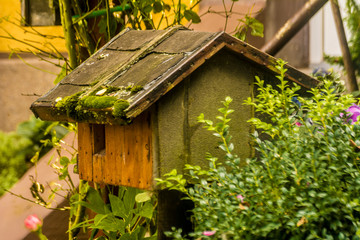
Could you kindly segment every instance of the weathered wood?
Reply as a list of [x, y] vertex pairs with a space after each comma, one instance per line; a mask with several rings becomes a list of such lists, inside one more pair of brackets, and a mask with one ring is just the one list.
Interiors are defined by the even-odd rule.
[[[161, 44], [154, 48], [153, 52], [171, 53], [175, 54], [176, 53], [183, 53], [192, 52], [198, 48], [198, 46], [201, 46], [206, 42], [212, 37], [216, 35], [216, 33], [195, 32], [189, 31], [180, 31], [176, 32], [170, 37], [164, 40]], [[185, 38], [188, 41], [184, 41]]]
[[[51, 92], [33, 104], [32, 111], [41, 118], [46, 120], [67, 119], [92, 123], [125, 124], [136, 117], [147, 109], [155, 102], [193, 72], [205, 62], [224, 48], [228, 48], [255, 64], [259, 68], [276, 73], [275, 65], [276, 59], [235, 38], [223, 32], [216, 33], [194, 32], [184, 28], [177, 27], [161, 31], [138, 31], [128, 30], [112, 39], [107, 45], [92, 56], [70, 74]], [[97, 109], [96, 114], [102, 118], [92, 119], [71, 119], [73, 116], [66, 116], [66, 111], [60, 112], [54, 107], [56, 98], [63, 94], [66, 89], [70, 88], [68, 96], [73, 94], [72, 90], [76, 88], [75, 92], [86, 91], [81, 97], [93, 94], [97, 89], [103, 87], [114, 88], [116, 92], [106, 93], [124, 100], [129, 100], [130, 105], [127, 109], [124, 119], [112, 116], [108, 109]], [[297, 73], [288, 80], [296, 80], [299, 84], [308, 88], [314, 86], [306, 84], [314, 81], [310, 77], [292, 68], [292, 73]], [[131, 86], [138, 85], [143, 87], [142, 91], [124, 93], [123, 87]], [[133, 35], [135, 42], [128, 43]], [[118, 91], [116, 87], [121, 87]]]
[[[279, 29], [281, 29], [285, 23], [297, 13], [299, 9], [301, 9], [308, 0], [268, 0], [266, 2], [266, 6], [263, 11], [264, 15], [264, 21], [263, 19], [264, 28], [264, 32], [263, 45], [258, 48], [260, 48], [263, 46], [273, 38]], [[308, 67], [310, 61], [309, 56], [309, 48], [310, 38], [309, 34], [310, 30], [310, 24], [306, 23], [284, 46], [275, 56], [285, 60], [285, 61], [290, 62], [293, 66], [297, 67], [304, 68]]]
[[[192, 55], [185, 58], [174, 67], [163, 75], [146, 90], [148, 91], [143, 91], [136, 95], [132, 100], [126, 114], [131, 120], [145, 110], [189, 75], [204, 63], [208, 59], [226, 47], [252, 62], [256, 63], [258, 67], [278, 75], [278, 71], [275, 67], [277, 59], [267, 54], [266, 54], [246, 43], [238, 40], [225, 33], [218, 33], [206, 44], [197, 49], [197, 54]], [[302, 86], [309, 89], [316, 86], [319, 82], [317, 80], [297, 70], [289, 65], [284, 66], [288, 69], [286, 76], [289, 80], [293, 81]]]
[[105, 154], [105, 149], [102, 150], [102, 151], [93, 155], [93, 181], [100, 184], [104, 183], [104, 176], [103, 171], [104, 173]]
[[346, 71], [347, 79], [345, 82], [347, 90], [350, 92], [357, 91], [359, 90], [353, 64], [351, 55], [349, 49], [343, 24], [338, 2], [337, 0], [330, 0], [331, 4], [331, 6], [334, 17], [336, 27], [339, 41], [343, 58], [344, 66]]
[[[170, 36], [177, 31], [181, 30], [179, 29], [184, 29], [184, 27], [180, 26], [176, 26], [174, 27], [169, 29], [163, 33], [155, 37], [148, 42], [144, 45], [137, 51], [134, 54], [127, 62], [122, 64], [117, 67], [116, 71], [119, 72], [127, 71], [130, 67], [152, 51], [154, 47], [161, 43], [163, 40]], [[104, 76], [100, 79], [98, 83], [93, 86], [87, 93], [90, 93], [105, 84], [112, 80], [113, 75], [108, 75], [110, 76]]]
[[118, 40], [114, 42], [107, 47], [107, 49], [116, 50], [129, 51], [133, 51], [141, 48], [146, 44], [152, 39], [158, 36], [163, 34], [166, 30], [164, 30], [142, 31], [143, 34], [138, 34], [138, 31], [130, 31], [130, 29], [128, 29], [128, 33], [123, 35], [118, 38]]
[[90, 124], [84, 123], [79, 123], [78, 126], [78, 162], [79, 178], [88, 181], [93, 181], [92, 156], [91, 128]]
[[107, 125], [105, 129], [106, 137], [106, 157], [104, 165], [104, 182], [113, 185], [122, 185], [121, 177], [123, 166], [124, 159], [125, 155], [124, 151], [125, 131], [125, 127], [118, 125]]
[[[275, 67], [277, 59], [272, 56], [267, 54], [263, 54], [262, 52], [257, 49], [252, 47], [252, 46], [242, 42], [232, 40], [229, 36], [223, 35], [222, 38], [228, 38], [227, 42], [226, 47], [239, 54], [240, 54], [247, 59], [256, 63], [263, 67], [264, 70], [269, 71], [274, 75], [279, 74], [279, 70]], [[284, 74], [286, 78], [299, 85], [306, 89], [315, 88], [320, 82], [314, 78], [299, 71], [295, 68], [288, 64], [286, 64], [285, 67], [288, 71]]]
[[[105, 147], [105, 138], [104, 127], [103, 125], [83, 123], [78, 123], [78, 138], [79, 150], [78, 148], [79, 154], [78, 156], [79, 160], [78, 164], [79, 172], [79, 177], [84, 180], [91, 181], [95, 180], [94, 177], [95, 175], [102, 176], [102, 173], [98, 172], [99, 170], [97, 167], [101, 164], [103, 160], [101, 160], [103, 154], [101, 153]], [[96, 162], [94, 165], [94, 158], [96, 158]]]
[[145, 59], [143, 59], [141, 64], [136, 64], [123, 74], [116, 78], [116, 80], [108, 85], [116, 87], [125, 87], [129, 85], [129, 79], [132, 79], [131, 84], [135, 85], [144, 86], [153, 80], [167, 72], [167, 71], [173, 67], [180, 61], [184, 58], [184, 54], [161, 54], [153, 53], [148, 55]]
[[153, 169], [152, 154], [151, 148], [152, 134], [150, 123], [150, 114], [146, 112], [133, 121], [134, 122], [127, 126], [111, 125], [106, 125], [106, 155], [105, 162], [103, 166], [104, 179], [104, 183], [115, 185], [129, 186], [144, 189], [150, 189], [152, 186]]
[[272, 39], [261, 48], [261, 50], [271, 55], [274, 55], [281, 50], [284, 45], [308, 22], [311, 18], [328, 0], [309, 0], [292, 18], [287, 21], [284, 25], [275, 35], [273, 39]]

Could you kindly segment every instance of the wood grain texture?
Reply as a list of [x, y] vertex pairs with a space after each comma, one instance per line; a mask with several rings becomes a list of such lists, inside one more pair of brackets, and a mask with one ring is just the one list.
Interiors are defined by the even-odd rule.
[[102, 174], [98, 171], [102, 171], [100, 167], [103, 161], [102, 159], [105, 158], [105, 154], [103, 153], [105, 146], [105, 129], [104, 125], [95, 124], [79, 123], [78, 126], [78, 144], [79, 160], [78, 165], [79, 173], [79, 177], [84, 180], [89, 181], [95, 181], [94, 176], [102, 176]]
[[78, 126], [78, 162], [79, 178], [87, 181], [91, 181], [93, 180], [92, 175], [92, 156], [91, 135], [91, 128], [90, 124], [84, 123], [79, 123]]
[[104, 165], [104, 182], [109, 184], [116, 185], [122, 185], [121, 179], [122, 167], [124, 159], [124, 131], [125, 126], [115, 125], [107, 125], [105, 129], [106, 141], [106, 157]]
[[134, 187], [144, 189], [150, 189], [152, 182], [152, 168], [153, 164], [152, 159], [151, 145], [152, 133], [150, 123], [150, 113], [145, 113], [140, 116], [131, 124], [126, 126], [112, 125], [107, 125], [105, 130], [106, 134], [106, 157], [104, 165], [104, 182], [108, 184]]
[[105, 159], [106, 159], [105, 154], [105, 149], [102, 150], [102, 151], [93, 155], [93, 181], [100, 184], [104, 183], [104, 176], [103, 172]]

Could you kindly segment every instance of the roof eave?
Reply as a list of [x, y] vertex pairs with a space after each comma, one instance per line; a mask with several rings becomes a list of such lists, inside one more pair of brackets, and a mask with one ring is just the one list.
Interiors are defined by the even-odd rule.
[[[271, 72], [275, 74], [279, 74], [279, 72], [275, 67], [277, 59], [259, 50], [254, 47], [231, 36], [223, 32], [215, 34], [203, 45], [193, 52], [186, 58], [180, 62], [172, 69], [167, 72], [149, 88], [140, 92], [131, 100], [130, 105], [126, 110], [124, 119], [114, 117], [109, 111], [102, 109], [94, 110], [99, 114], [103, 115], [101, 119], [75, 119], [69, 116], [64, 112], [59, 111], [54, 105], [48, 102], [37, 101], [32, 104], [31, 109], [35, 115], [43, 120], [52, 121], [77, 122], [120, 124], [126, 124], [146, 110], [160, 98], [193, 72], [214, 55], [225, 48], [237, 54]], [[287, 64], [285, 66], [288, 70], [284, 76], [290, 80], [307, 89], [315, 87], [319, 82], [315, 79], [303, 73]]]
[[[199, 67], [204, 64], [206, 60], [210, 58], [222, 49], [226, 48], [267, 69], [275, 74], [279, 74], [279, 71], [275, 67], [277, 59], [274, 57], [263, 52], [258, 49], [223, 32], [220, 32], [210, 41], [180, 65], [179, 65], [170, 72], [165, 75], [159, 83], [153, 85], [152, 88], [140, 94], [134, 98], [127, 110], [126, 116], [130, 119], [132, 119], [136, 117], [179, 83]], [[308, 75], [296, 69], [287, 63], [285, 67], [289, 70], [285, 73], [285, 77], [303, 87], [309, 89], [316, 87], [319, 83], [319, 81]]]
[[112, 114], [112, 109], [90, 109], [91, 112], [96, 113], [97, 117], [96, 118], [80, 119], [76, 119], [69, 116], [64, 111], [60, 111], [54, 106], [50, 103], [44, 102], [40, 103], [36, 102], [32, 104], [30, 108], [33, 112], [36, 117], [42, 120], [47, 121], [70, 122], [74, 123], [77, 122], [81, 122], [95, 124], [112, 124], [125, 125], [129, 124], [130, 120], [125, 117], [123, 118], [115, 118]]

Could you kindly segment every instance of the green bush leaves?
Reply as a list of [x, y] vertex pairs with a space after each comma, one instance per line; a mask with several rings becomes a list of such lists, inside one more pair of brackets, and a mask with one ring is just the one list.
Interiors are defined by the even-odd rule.
[[[300, 97], [297, 92], [300, 88], [285, 81], [285, 62], [279, 60], [277, 68], [280, 74], [276, 88], [257, 78], [258, 94], [252, 99], [248, 99], [245, 104], [250, 105], [264, 117], [249, 120], [259, 132], [254, 131], [253, 138], [258, 155], [257, 159], [246, 159], [247, 164], [241, 168], [241, 161], [233, 151], [240, 143], [232, 144], [229, 130], [230, 98], [226, 98], [216, 122], [207, 119], [201, 114], [197, 120], [220, 140], [219, 146], [224, 152], [223, 162], [227, 165], [219, 164], [217, 159], [208, 154], [209, 169], [203, 169], [198, 166], [186, 165], [187, 177], [174, 173], [158, 183], [183, 191], [194, 203], [193, 216], [195, 231], [187, 236], [181, 236], [181, 231], [175, 229], [168, 235], [180, 240], [186, 237], [208, 239], [360, 239], [360, 202], [359, 198], [360, 186], [360, 154], [356, 147], [360, 146], [360, 125], [347, 122], [348, 114], [345, 110], [356, 101], [352, 96], [339, 94], [331, 81], [325, 80], [323, 85], [310, 91], [308, 98]], [[194, 185], [180, 184], [182, 179], [188, 179]]]

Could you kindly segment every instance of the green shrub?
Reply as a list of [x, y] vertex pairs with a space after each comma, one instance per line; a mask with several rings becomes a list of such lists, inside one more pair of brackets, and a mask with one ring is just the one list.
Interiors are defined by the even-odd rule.
[[[166, 187], [184, 192], [194, 203], [193, 218], [195, 229], [188, 237], [209, 239], [360, 239], [360, 176], [359, 167], [360, 125], [348, 121], [350, 112], [345, 112], [355, 101], [351, 95], [338, 95], [330, 81], [325, 81], [321, 88], [311, 90], [312, 98], [306, 99], [297, 96], [298, 86], [290, 87], [284, 79], [284, 62], [279, 62], [280, 82], [276, 89], [257, 79], [259, 94], [254, 99], [250, 99], [245, 103], [252, 105], [257, 112], [268, 116], [266, 123], [256, 117], [250, 120], [261, 133], [271, 136], [265, 140], [255, 131], [253, 135], [259, 157], [255, 159], [247, 159], [245, 167], [235, 153], [236, 145], [232, 144], [229, 132], [230, 97], [223, 102], [224, 107], [219, 110], [222, 115], [217, 117], [217, 123], [204, 119], [203, 115], [198, 119], [222, 141], [219, 147], [225, 151], [224, 157], [225, 165], [219, 164], [217, 159], [208, 154], [209, 169], [202, 169], [198, 166], [187, 165], [188, 179], [195, 184], [185, 187], [182, 181], [184, 177], [174, 171], [168, 174], [166, 179], [157, 180]], [[167, 234], [177, 239], [183, 239], [178, 230]]]
[[27, 169], [27, 164], [25, 160], [26, 153], [22, 150], [27, 147], [32, 143], [26, 138], [19, 136], [15, 133], [5, 134], [7, 133], [0, 132], [0, 191], [0, 195], [4, 194], [4, 189], [9, 189]]
[[23, 122], [18, 125], [16, 131], [8, 133], [0, 132], [0, 196], [5, 192], [3, 191], [10, 189], [13, 184], [22, 176], [31, 165], [30, 161], [35, 162], [49, 150], [51, 149], [53, 140], [62, 138], [67, 132], [66, 128], [57, 123], [53, 123], [42, 121], [32, 116], [28, 121]]

